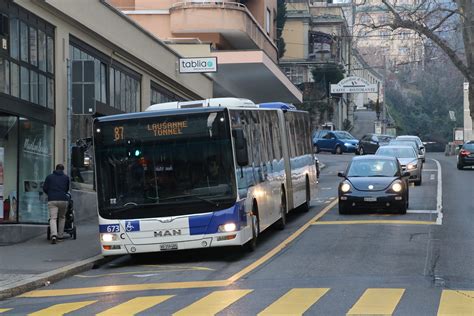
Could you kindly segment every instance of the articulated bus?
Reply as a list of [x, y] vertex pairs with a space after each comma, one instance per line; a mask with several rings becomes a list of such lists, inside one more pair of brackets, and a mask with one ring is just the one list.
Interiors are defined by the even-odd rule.
[[176, 250], [228, 246], [243, 246], [251, 250], [255, 249], [258, 235], [272, 225], [281, 229], [285, 227], [287, 213], [298, 207], [308, 211], [311, 194], [315, 189], [317, 179], [310, 134], [309, 114], [282, 103], [255, 104], [248, 99], [221, 98], [198, 101], [174, 102], [152, 105], [144, 112], [115, 115], [95, 118], [93, 136], [96, 167], [96, 181], [100, 236], [103, 255], [132, 254]]

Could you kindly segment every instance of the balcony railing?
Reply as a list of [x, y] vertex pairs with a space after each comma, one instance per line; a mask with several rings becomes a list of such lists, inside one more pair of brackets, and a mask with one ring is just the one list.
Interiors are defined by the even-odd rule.
[[[185, 1], [173, 4], [170, 10], [171, 17], [175, 11], [176, 12], [187, 9], [209, 10], [213, 10], [217, 9], [222, 10], [230, 10], [240, 12], [244, 18], [240, 31], [246, 34], [256, 46], [264, 51], [275, 61], [277, 61], [277, 46], [254, 17], [245, 5], [237, 2], [225, 1], [212, 1], [207, 2], [197, 1]], [[238, 29], [234, 28], [230, 29], [229, 26], [232, 25], [232, 21], [227, 21], [226, 25], [216, 25], [213, 20], [203, 21], [202, 16], [198, 20], [195, 17], [195, 23], [189, 21], [194, 17], [190, 14], [186, 20], [186, 25], [183, 25], [182, 28], [193, 27], [190, 33], [199, 33], [202, 28], [208, 33], [209, 28], [208, 26], [212, 24], [213, 28], [219, 30], [218, 32], [221, 32], [226, 29], [233, 32]], [[172, 25], [172, 32], [174, 32], [178, 29], [181, 28], [176, 25]], [[245, 49], [252, 49], [255, 47], [245, 47]], [[216, 17], [215, 12], [210, 17]], [[232, 40], [226, 39], [231, 42]]]

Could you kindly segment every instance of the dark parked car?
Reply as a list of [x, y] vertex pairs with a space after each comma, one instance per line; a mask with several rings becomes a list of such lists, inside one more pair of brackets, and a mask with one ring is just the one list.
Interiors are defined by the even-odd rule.
[[351, 153], [355, 152], [358, 140], [346, 131], [337, 131], [321, 130], [316, 132], [313, 136], [313, 141], [315, 152], [317, 153], [320, 151], [327, 151], [331, 152], [335, 154], [342, 154], [343, 152], [347, 152]]
[[338, 176], [345, 178], [340, 182], [338, 190], [339, 214], [348, 214], [359, 209], [364, 210], [371, 209], [375, 210], [382, 209], [386, 209], [393, 210], [401, 214], [405, 214], [408, 208], [409, 188], [407, 178], [410, 173], [402, 171], [399, 161], [394, 157], [388, 157], [372, 155], [354, 157], [348, 167], [346, 172], [339, 172]]
[[376, 134], [371, 133], [363, 136], [359, 141], [358, 147], [356, 151], [356, 154], [364, 155], [365, 154], [375, 154], [375, 153], [380, 146], [383, 146], [388, 144], [394, 137], [390, 135], [386, 135]]
[[457, 158], [457, 167], [460, 171], [461, 170], [466, 166], [473, 166], [474, 164], [474, 141], [469, 141], [465, 143], [464, 143], [459, 152]]

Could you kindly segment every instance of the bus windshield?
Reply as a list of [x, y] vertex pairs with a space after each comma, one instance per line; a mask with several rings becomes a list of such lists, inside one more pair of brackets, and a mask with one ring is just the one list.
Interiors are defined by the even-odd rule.
[[185, 213], [202, 212], [204, 204], [211, 208], [224, 200], [235, 200], [236, 194], [232, 153], [229, 125], [224, 111], [219, 112], [138, 118], [120, 121], [97, 123], [95, 129], [100, 129], [100, 136], [96, 134], [95, 145], [97, 164], [97, 180], [99, 208], [101, 215], [108, 214], [109, 219], [115, 213], [125, 212], [129, 209], [147, 208], [147, 217], [181, 215], [178, 208], [173, 207], [174, 211], [170, 211], [170, 204], [181, 204], [189, 202], [200, 207], [187, 207]]

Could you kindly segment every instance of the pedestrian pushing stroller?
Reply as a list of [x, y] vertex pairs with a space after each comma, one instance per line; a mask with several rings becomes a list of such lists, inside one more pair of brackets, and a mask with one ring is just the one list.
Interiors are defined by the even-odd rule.
[[[75, 214], [74, 213], [74, 203], [72, 199], [70, 194], [69, 193], [67, 194], [68, 198], [68, 204], [65, 216], [65, 221], [64, 232], [65, 234], [69, 234], [70, 238], [76, 240], [77, 236], [77, 234], [76, 227], [74, 221]], [[51, 240], [51, 233], [50, 228], [48, 225], [47, 232], [47, 240]]]

